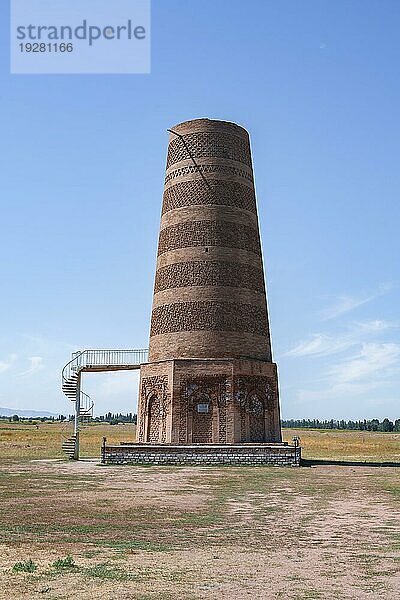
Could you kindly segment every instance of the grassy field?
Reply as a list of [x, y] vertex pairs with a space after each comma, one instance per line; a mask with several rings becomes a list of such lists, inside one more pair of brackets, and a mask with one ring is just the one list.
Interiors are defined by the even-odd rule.
[[[62, 441], [72, 434], [72, 424], [49, 423], [40, 423], [36, 426], [25, 423], [16, 423], [0, 422], [0, 456], [10, 459], [22, 459], [61, 458], [65, 457], [61, 449]], [[136, 426], [132, 424], [109, 425], [105, 424], [92, 424], [81, 431], [81, 452], [83, 457], [99, 457], [103, 437], [107, 437], [109, 443], [118, 443], [122, 441], [135, 441], [136, 433]]]
[[[322, 465], [304, 468], [223, 468], [99, 466], [98, 460], [68, 461], [61, 458], [59, 424], [40, 424], [37, 430], [35, 426], [1, 423], [0, 432], [0, 599], [115, 600], [343, 600], [397, 600], [400, 593], [400, 469], [394, 467]], [[306, 457], [330, 460], [385, 461], [399, 462], [399, 434], [286, 430], [285, 440], [300, 434]], [[112, 426], [94, 425], [84, 431], [82, 438], [85, 454], [98, 457], [102, 437], [115, 441], [134, 439], [134, 427], [129, 425]]]
[[300, 437], [303, 450], [302, 454], [305, 459], [317, 459], [340, 460], [368, 462], [400, 462], [400, 433], [389, 433], [373, 432], [326, 430], [311, 430], [307, 429], [301, 430], [285, 429], [283, 433], [284, 440], [290, 442], [295, 434]]
[[[380, 462], [385, 461], [400, 462], [400, 433], [387, 433], [350, 431], [312, 430], [306, 429], [302, 430], [286, 429], [283, 433], [284, 440], [290, 442], [295, 434], [300, 437], [304, 458], [313, 459], [356, 460], [367, 462], [372, 461]], [[40, 423], [36, 426], [25, 423], [11, 423], [3, 421], [0, 425], [0, 457], [11, 459], [62, 458], [61, 444], [63, 437], [68, 437], [72, 432], [71, 424], [49, 423]], [[136, 425], [127, 424], [113, 425], [103, 424], [93, 424], [83, 429], [81, 436], [81, 449], [83, 457], [99, 457], [102, 438], [106, 436], [108, 443], [116, 443], [135, 440]]]

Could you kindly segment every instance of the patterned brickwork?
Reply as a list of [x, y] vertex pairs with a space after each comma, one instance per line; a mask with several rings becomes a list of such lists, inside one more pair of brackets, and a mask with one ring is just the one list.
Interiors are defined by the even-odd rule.
[[[231, 361], [226, 359], [189, 359], [165, 361], [143, 365], [141, 372], [138, 441], [158, 443], [166, 440], [170, 443], [188, 444], [193, 443], [264, 443], [281, 441], [278, 389], [276, 367], [273, 363], [262, 360], [250, 360], [244, 358]], [[163, 435], [164, 426], [167, 428], [167, 436]], [[141, 422], [147, 423], [142, 429]], [[157, 425], [160, 429], [157, 437]]]
[[242, 404], [249, 398], [249, 394], [256, 392], [263, 398], [265, 399], [266, 404], [266, 408], [271, 409], [274, 405], [276, 394], [275, 383], [272, 378], [264, 376], [242, 376], [234, 379], [234, 397], [236, 401]]
[[260, 376], [244, 376], [234, 379], [234, 398], [240, 407], [241, 423], [241, 442], [262, 442], [266, 441], [266, 433], [268, 429], [271, 417], [276, 409], [278, 411], [276, 392], [274, 382], [271, 378]]
[[234, 181], [229, 181], [210, 179], [207, 186], [203, 180], [193, 179], [195, 180], [179, 182], [165, 190], [163, 201], [163, 214], [171, 210], [187, 206], [198, 205], [213, 205], [230, 206], [256, 213], [255, 193], [253, 188]]
[[[148, 443], [157, 439], [156, 428], [160, 429], [159, 438], [175, 444], [232, 444], [246, 441], [279, 442], [281, 438], [279, 415], [279, 398], [275, 366], [272, 361], [264, 277], [249, 137], [246, 131], [232, 123], [200, 119], [179, 124], [172, 128], [169, 143], [159, 240], [149, 347], [149, 364], [141, 368], [141, 386], [139, 439]], [[168, 374], [167, 381], [151, 382], [151, 376]], [[164, 395], [169, 399], [166, 403], [156, 401]], [[153, 408], [151, 398], [154, 393], [158, 396]]]
[[248, 170], [233, 166], [224, 164], [215, 164], [205, 165], [207, 164], [197, 165], [192, 164], [178, 168], [168, 173], [165, 179], [165, 184], [166, 184], [175, 179], [181, 177], [186, 177], [193, 174], [197, 174], [200, 179], [201, 174], [205, 176], [208, 174], [218, 174], [226, 176], [232, 176], [246, 179], [251, 182], [253, 182], [253, 175]]
[[216, 120], [212, 120], [205, 118], [200, 119], [196, 119], [182, 122], [173, 126], [171, 130], [176, 133], [171, 135], [170, 139], [175, 139], [177, 133], [183, 136], [194, 133], [203, 132], [212, 132], [225, 133], [237, 136], [245, 140], [249, 141], [249, 136], [247, 131], [242, 127], [232, 122]]
[[140, 402], [139, 428], [138, 433], [138, 441], [166, 442], [166, 418], [170, 408], [171, 396], [168, 387], [168, 376], [164, 376], [145, 377], [141, 379]]
[[241, 137], [231, 134], [216, 132], [199, 132], [197, 133], [187, 134], [183, 138], [177, 137], [170, 142], [168, 151], [167, 168], [173, 164], [192, 157], [194, 158], [209, 157], [233, 160], [251, 166], [251, 159], [249, 146], [248, 142]]
[[250, 304], [240, 304], [236, 302], [203, 301], [175, 303], [159, 306], [153, 310], [152, 317], [150, 337], [162, 334], [183, 331], [195, 331], [199, 330], [218, 331], [247, 332], [262, 336], [268, 335], [268, 327], [266, 307], [261, 308]]
[[156, 443], [160, 442], [160, 432], [162, 425], [162, 412], [160, 400], [157, 394], [150, 398], [149, 402], [148, 417], [148, 433], [147, 438], [149, 442]]
[[179, 404], [179, 429], [178, 433], [179, 443], [183, 444], [187, 443], [188, 433], [188, 428], [189, 406], [189, 402], [187, 394], [181, 392]]
[[[203, 377], [189, 377], [182, 382], [180, 393], [179, 408], [180, 406], [180, 426], [179, 437], [180, 443], [212, 443], [214, 440], [213, 432], [218, 429], [219, 442], [226, 443], [226, 399], [228, 382], [226, 377], [218, 375]], [[195, 409], [200, 402], [208, 405], [209, 409], [207, 413], [200, 413]], [[188, 431], [188, 424], [190, 424], [190, 431]]]
[[265, 413], [265, 409], [264, 400], [258, 397], [257, 394], [252, 394], [249, 399], [247, 411], [249, 412], [249, 426], [250, 438], [252, 442], [264, 442], [266, 433]]
[[192, 443], [212, 443], [213, 437], [213, 414], [215, 409], [211, 400], [207, 398], [201, 398], [202, 402], [206, 401], [208, 408], [208, 413], [199, 413], [196, 409], [195, 404], [192, 409]]
[[225, 221], [190, 221], [176, 224], [161, 230], [159, 238], [158, 255], [173, 250], [187, 247], [202, 246], [206, 247], [210, 246], [236, 248], [248, 251], [261, 256], [261, 249], [258, 231], [252, 227]]
[[157, 270], [155, 284], [155, 293], [168, 289], [175, 288], [193, 286], [220, 286], [264, 291], [264, 280], [263, 271], [253, 266], [238, 263], [219, 261], [194, 261], [168, 265]]
[[226, 394], [221, 395], [219, 402], [218, 425], [218, 443], [227, 443], [227, 403]]

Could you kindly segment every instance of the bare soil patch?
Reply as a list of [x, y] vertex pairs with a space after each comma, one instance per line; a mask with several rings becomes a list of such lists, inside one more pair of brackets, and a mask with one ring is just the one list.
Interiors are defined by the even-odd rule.
[[[357, 600], [398, 599], [400, 591], [400, 471], [395, 468], [320, 466], [300, 469], [252, 468], [100, 467], [96, 461], [69, 462], [38, 460], [5, 465], [0, 472], [0, 598], [101, 599], [272, 599], [306, 600], [311, 598]], [[15, 563], [32, 559], [38, 568], [33, 573], [13, 572]], [[53, 567], [54, 560], [73, 556], [74, 568], [64, 570]]]

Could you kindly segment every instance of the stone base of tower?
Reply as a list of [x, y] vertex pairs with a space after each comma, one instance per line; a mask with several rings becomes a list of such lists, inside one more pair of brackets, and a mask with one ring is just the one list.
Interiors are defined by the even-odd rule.
[[121, 442], [121, 445], [109, 445], [105, 443], [102, 448], [102, 464], [158, 465], [181, 465], [216, 466], [277, 466], [288, 467], [301, 465], [301, 448], [283, 443], [275, 444], [204, 444], [184, 445], [139, 443], [135, 444]]
[[145, 364], [140, 368], [140, 384], [138, 410], [137, 443], [186, 445], [197, 444], [246, 444], [281, 443], [281, 435], [277, 369], [275, 363], [252, 359], [177, 359]]

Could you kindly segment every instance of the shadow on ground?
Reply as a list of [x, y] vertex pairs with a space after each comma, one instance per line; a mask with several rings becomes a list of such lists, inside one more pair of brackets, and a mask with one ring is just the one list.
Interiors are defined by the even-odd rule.
[[301, 459], [301, 466], [306, 467], [310, 467], [318, 465], [350, 466], [371, 467], [400, 467], [400, 462], [379, 462], [357, 461], [336, 460], [322, 459]]

